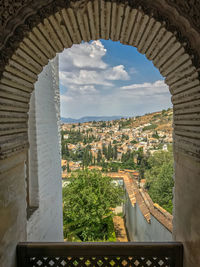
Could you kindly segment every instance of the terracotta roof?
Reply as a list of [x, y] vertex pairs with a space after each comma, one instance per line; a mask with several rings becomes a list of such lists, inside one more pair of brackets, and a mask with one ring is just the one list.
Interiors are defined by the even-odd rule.
[[161, 224], [171, 232], [173, 227], [172, 224], [173, 216], [157, 204], [153, 202], [148, 193], [142, 188], [138, 188], [137, 182], [134, 177], [131, 176], [127, 171], [125, 172], [119, 171], [121, 172], [113, 173], [107, 173], [107, 175], [113, 178], [123, 178], [124, 184], [131, 203], [134, 207], [136, 203], [137, 203], [144, 217], [147, 221], [149, 223], [151, 223], [151, 215], [157, 219]]

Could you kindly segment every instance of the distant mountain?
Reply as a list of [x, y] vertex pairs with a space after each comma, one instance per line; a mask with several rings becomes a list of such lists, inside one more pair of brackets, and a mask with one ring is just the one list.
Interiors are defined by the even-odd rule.
[[95, 117], [91, 116], [86, 116], [88, 117], [84, 117], [77, 119], [67, 118], [61, 117], [61, 122], [64, 123], [82, 123], [92, 121], [108, 121], [117, 120], [123, 118], [128, 118], [128, 116], [93, 116]]

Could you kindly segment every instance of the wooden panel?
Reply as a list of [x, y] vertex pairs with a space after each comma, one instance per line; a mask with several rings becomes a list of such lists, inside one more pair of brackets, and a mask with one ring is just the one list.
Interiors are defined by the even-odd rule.
[[142, 267], [150, 266], [155, 267], [159, 266], [178, 267], [182, 267], [183, 247], [181, 243], [174, 242], [160, 243], [138, 243], [134, 242], [124, 243], [100, 243], [102, 242], [94, 243], [74, 243], [69, 242], [65, 243], [20, 243], [17, 248], [18, 266], [25, 266], [29, 267], [38, 266], [55, 266], [59, 267], [66, 266], [144, 266]]

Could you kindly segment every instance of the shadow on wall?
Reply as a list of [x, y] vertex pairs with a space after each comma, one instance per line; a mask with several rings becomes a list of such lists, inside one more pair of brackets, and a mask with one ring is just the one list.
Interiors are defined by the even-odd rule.
[[172, 241], [172, 222], [173, 216], [166, 211], [157, 204], [154, 204], [149, 195], [143, 189], [139, 189], [136, 182], [133, 178], [126, 174], [124, 178], [124, 184], [126, 199], [123, 209], [123, 213], [125, 214], [125, 223], [130, 241], [141, 242], [155, 242]]

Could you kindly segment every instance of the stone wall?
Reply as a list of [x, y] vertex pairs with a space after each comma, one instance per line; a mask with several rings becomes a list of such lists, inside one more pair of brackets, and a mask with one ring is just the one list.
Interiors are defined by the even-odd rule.
[[29, 138], [30, 148], [28, 168], [29, 169], [27, 177], [29, 189], [29, 208], [31, 213], [33, 208], [38, 207], [29, 218], [27, 225], [27, 241], [63, 241], [62, 218], [62, 190], [61, 173], [60, 136], [58, 133], [60, 126], [60, 106], [58, 80], [58, 59], [56, 58], [50, 61], [39, 76], [38, 82], [35, 85], [35, 90], [31, 97], [29, 116]]
[[140, 207], [136, 202], [134, 206], [132, 204], [128, 195], [129, 194], [126, 194], [127, 198], [127, 202], [125, 203], [124, 210], [126, 222], [126, 226], [128, 234], [130, 241], [139, 242], [157, 242], [172, 241], [172, 233], [156, 218], [151, 214], [150, 217], [150, 221], [148, 222], [143, 215], [140, 209]]
[[173, 225], [174, 227], [173, 234], [174, 240], [183, 242], [184, 246], [184, 266], [191, 267], [199, 267], [200, 265], [200, 205], [200, 161], [194, 161], [192, 157], [186, 156], [179, 152], [175, 151], [174, 155], [175, 157], [175, 175], [176, 179], [174, 196], [175, 206], [175, 213]]
[[15, 266], [15, 262], [16, 246], [18, 242], [26, 240], [26, 189], [24, 177], [25, 167], [24, 169], [25, 163], [26, 155], [25, 153], [21, 153], [1, 162], [0, 167], [0, 267], [11, 267]]
[[138, 187], [138, 173], [136, 178], [132, 175], [137, 173], [136, 171], [126, 170], [115, 173], [107, 173], [108, 176], [112, 177], [114, 181], [120, 184], [123, 184], [125, 192], [125, 202], [123, 206], [123, 214], [125, 218], [125, 222], [129, 238], [130, 241], [141, 242], [157, 242], [172, 241], [172, 222], [173, 216], [157, 204], [153, 202], [146, 190]]

